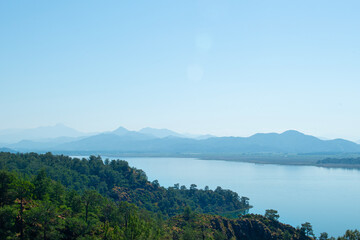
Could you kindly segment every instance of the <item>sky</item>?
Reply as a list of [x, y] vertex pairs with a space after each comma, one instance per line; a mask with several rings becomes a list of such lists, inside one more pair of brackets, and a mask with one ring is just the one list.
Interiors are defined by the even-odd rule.
[[166, 128], [184, 133], [211, 134], [222, 136], [248, 136], [258, 132], [281, 132], [291, 129], [326, 138], [343, 138], [360, 141], [360, 14], [360, 1], [305, 0], [299, 1], [278, 0], [270, 1], [209, 1], [186, 0], [182, 1], [95, 1], [85, 0], [65, 1], [0, 1], [0, 129], [17, 128], [30, 128], [61, 123], [84, 132], [108, 131], [121, 126], [134, 130], [145, 127]]

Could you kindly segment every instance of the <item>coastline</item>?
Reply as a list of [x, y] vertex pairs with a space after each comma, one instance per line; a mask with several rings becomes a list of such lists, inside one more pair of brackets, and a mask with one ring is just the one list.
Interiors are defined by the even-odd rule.
[[221, 161], [242, 162], [258, 164], [286, 165], [291, 166], [311, 166], [327, 168], [332, 168], [353, 169], [360, 170], [360, 165], [356, 164], [317, 164], [317, 160], [322, 160], [328, 157], [334, 157], [339, 158], [348, 157], [348, 155], [336, 154], [265, 154], [196, 154], [175, 154], [167, 153], [169, 154], [146, 153], [108, 153], [98, 151], [100, 152], [54, 152], [54, 154], [62, 154], [70, 156], [81, 156], [98, 155], [104, 158], [108, 157], [112, 157], [121, 159], [123, 157], [138, 157], [161, 158], [195, 158], [201, 160], [207, 160], [209, 161], [214, 160]]

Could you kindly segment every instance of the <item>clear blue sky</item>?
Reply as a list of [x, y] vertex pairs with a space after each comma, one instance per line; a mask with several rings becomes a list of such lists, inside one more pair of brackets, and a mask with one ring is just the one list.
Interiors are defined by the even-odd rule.
[[257, 132], [281, 132], [292, 128], [306, 133], [329, 138], [340, 137], [355, 140], [360, 139], [360, 1], [303, 0], [299, 1], [189, 1], [79, 1], [0, 1], [0, 129], [37, 127], [62, 123], [82, 131], [97, 131], [110, 130], [120, 126], [135, 130], [146, 126], [171, 129], [181, 132], [206, 133], [221, 135], [247, 136]]

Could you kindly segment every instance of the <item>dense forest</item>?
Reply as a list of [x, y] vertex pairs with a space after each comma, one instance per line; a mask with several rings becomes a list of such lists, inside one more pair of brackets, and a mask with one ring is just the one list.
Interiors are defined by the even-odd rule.
[[120, 160], [104, 161], [99, 157], [91, 156], [87, 159], [71, 158], [67, 156], [60, 155], [28, 153], [26, 154], [20, 154], [0, 153], [0, 169], [5, 169], [9, 171], [14, 171], [22, 175], [27, 175], [32, 176], [38, 174], [41, 170], [51, 179], [61, 184], [67, 188], [77, 191], [81, 193], [87, 190], [94, 190], [103, 196], [116, 201], [126, 201], [153, 212], [159, 212], [168, 216], [173, 216], [182, 212], [184, 207], [188, 206], [199, 212], [207, 213], [226, 214], [227, 212], [244, 211], [251, 207], [246, 197], [239, 197], [237, 193], [217, 187], [214, 191], [206, 187], [202, 191], [194, 184], [188, 187], [177, 184], [167, 189], [160, 186], [157, 180], [149, 182], [146, 175], [142, 170], [130, 167], [126, 161]]
[[[188, 188], [177, 184], [168, 188], [161, 187], [157, 181], [149, 182], [144, 171], [129, 167], [127, 162], [120, 160], [104, 161], [99, 157], [92, 156], [88, 159], [72, 158], [60, 155], [28, 153], [24, 154], [16, 154], [0, 152], [0, 239], [164, 239], [300, 239], [309, 239], [313, 236], [311, 224], [307, 223], [303, 224], [301, 228], [296, 228], [280, 223], [275, 210], [268, 210], [264, 216], [243, 213], [250, 207], [248, 198], [239, 196], [230, 190], [224, 190], [219, 187], [214, 190], [207, 189], [198, 189], [194, 183]], [[359, 239], [360, 234], [356, 231], [348, 231], [344, 237], [338, 239]], [[329, 239], [324, 233], [320, 239]]]

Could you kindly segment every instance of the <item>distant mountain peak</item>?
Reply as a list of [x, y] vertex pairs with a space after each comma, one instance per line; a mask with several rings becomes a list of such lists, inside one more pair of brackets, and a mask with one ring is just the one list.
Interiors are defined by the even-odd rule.
[[139, 130], [139, 133], [145, 134], [152, 135], [159, 138], [163, 138], [171, 136], [172, 137], [179, 137], [183, 138], [184, 137], [183, 135], [165, 128], [160, 129], [148, 127], [146, 127]]
[[120, 126], [121, 127], [119, 127], [113, 131], [112, 132], [113, 134], [122, 135], [129, 133], [130, 131], [125, 128]]
[[288, 130], [282, 133], [281, 134], [281, 135], [285, 135], [290, 136], [290, 135], [294, 136], [299, 135], [304, 136], [305, 134], [296, 130]]
[[145, 127], [141, 129], [138, 131], [149, 130], [160, 130], [160, 129], [149, 127]]

